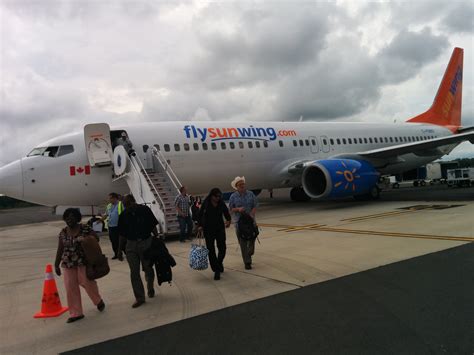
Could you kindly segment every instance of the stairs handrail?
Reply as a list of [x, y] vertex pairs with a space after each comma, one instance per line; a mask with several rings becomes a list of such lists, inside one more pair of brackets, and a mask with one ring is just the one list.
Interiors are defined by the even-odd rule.
[[171, 166], [163, 155], [160, 150], [153, 146], [152, 151], [153, 155], [156, 157], [162, 167], [169, 177], [175, 188], [178, 192], [182, 185], [180, 181], [174, 172]]

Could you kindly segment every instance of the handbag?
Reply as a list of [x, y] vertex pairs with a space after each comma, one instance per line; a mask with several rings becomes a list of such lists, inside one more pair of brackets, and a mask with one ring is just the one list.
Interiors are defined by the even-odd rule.
[[88, 279], [93, 280], [103, 277], [109, 273], [110, 269], [107, 258], [102, 252], [100, 245], [95, 236], [89, 235], [84, 237], [83, 241], [81, 243], [82, 248], [84, 252], [86, 263], [86, 275]]
[[189, 253], [189, 264], [192, 269], [197, 270], [206, 270], [208, 267], [208, 257], [209, 251], [205, 246], [203, 242], [203, 232], [198, 230], [197, 238], [198, 244], [192, 244], [191, 249]]

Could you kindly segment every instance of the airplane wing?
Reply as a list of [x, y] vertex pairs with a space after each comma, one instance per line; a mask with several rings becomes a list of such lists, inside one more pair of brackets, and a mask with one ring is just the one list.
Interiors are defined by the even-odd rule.
[[474, 132], [470, 132], [462, 133], [446, 137], [437, 138], [429, 140], [409, 143], [355, 153], [342, 154], [331, 157], [332, 158], [360, 159], [367, 160], [373, 164], [375, 168], [383, 168], [389, 165], [404, 162], [402, 156], [406, 154], [413, 154], [422, 157], [437, 156], [449, 153], [455, 146], [464, 141], [469, 141], [474, 144]]

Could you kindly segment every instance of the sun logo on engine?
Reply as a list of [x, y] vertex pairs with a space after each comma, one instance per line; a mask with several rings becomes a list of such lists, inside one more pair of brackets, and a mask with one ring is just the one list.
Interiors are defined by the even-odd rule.
[[357, 188], [355, 181], [355, 180], [361, 178], [359, 177], [361, 176], [356, 174], [357, 170], [356, 168], [349, 170], [347, 166], [344, 162], [345, 161], [341, 161], [342, 166], [343, 164], [344, 170], [340, 170], [336, 171], [337, 176], [338, 175], [342, 175], [343, 179], [342, 181], [339, 181], [334, 184], [334, 187], [337, 188], [343, 185], [345, 190], [350, 189], [354, 192]]

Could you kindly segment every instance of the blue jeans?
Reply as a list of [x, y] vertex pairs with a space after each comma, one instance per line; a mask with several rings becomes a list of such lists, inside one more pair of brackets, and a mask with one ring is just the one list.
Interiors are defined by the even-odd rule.
[[[191, 239], [191, 237], [193, 229], [193, 222], [191, 216], [181, 217], [183, 216], [178, 216], [178, 220], [180, 228], [180, 240], [185, 240], [186, 238]], [[186, 234], [186, 230], [187, 228], [187, 232]]]

